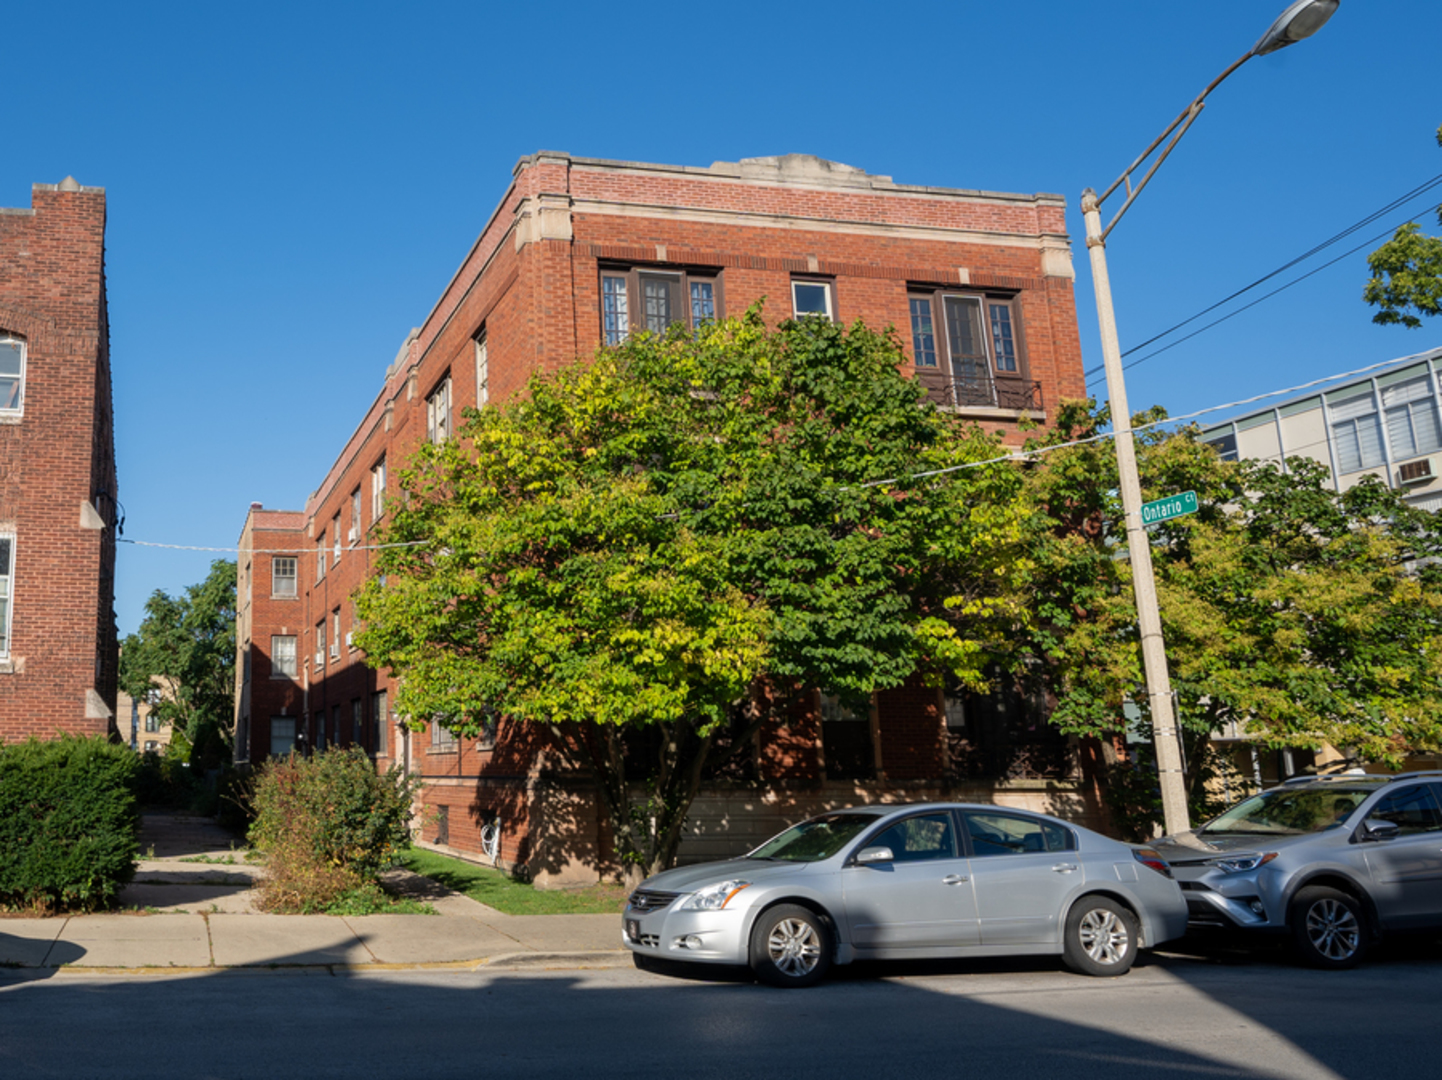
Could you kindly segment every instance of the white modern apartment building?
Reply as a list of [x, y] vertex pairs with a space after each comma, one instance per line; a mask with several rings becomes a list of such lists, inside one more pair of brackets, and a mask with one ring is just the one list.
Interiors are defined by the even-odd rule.
[[1216, 447], [1223, 457], [1281, 461], [1294, 456], [1310, 457], [1328, 467], [1339, 492], [1368, 475], [1378, 476], [1391, 487], [1402, 490], [1408, 503], [1426, 510], [1442, 510], [1442, 398], [1438, 380], [1442, 373], [1442, 347], [1397, 360], [1356, 381], [1233, 418], [1228, 422], [1204, 429], [1200, 438]]

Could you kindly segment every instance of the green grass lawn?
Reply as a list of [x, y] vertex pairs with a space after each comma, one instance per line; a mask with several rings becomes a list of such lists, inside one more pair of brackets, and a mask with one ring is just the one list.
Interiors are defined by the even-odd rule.
[[412, 848], [404, 854], [401, 865], [415, 873], [428, 877], [453, 890], [505, 913], [514, 915], [619, 913], [625, 906], [626, 890], [619, 885], [604, 883], [579, 889], [555, 890], [540, 890], [529, 884], [516, 881], [499, 871], [444, 856], [425, 850]]

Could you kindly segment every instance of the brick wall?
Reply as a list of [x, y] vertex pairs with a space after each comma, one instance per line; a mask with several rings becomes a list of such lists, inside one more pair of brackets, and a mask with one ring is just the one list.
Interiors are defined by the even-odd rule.
[[[301, 512], [287, 526], [298, 536], [300, 598], [279, 607], [252, 600], [251, 648], [266, 646], [280, 619], [297, 633], [301, 672], [291, 693], [314, 745], [316, 717], [342, 705], [340, 741], [351, 742], [351, 702], [360, 699], [367, 717], [374, 690], [396, 691], [388, 672], [374, 671], [342, 639], [352, 627], [350, 597], [373, 570], [376, 523], [370, 509], [370, 469], [385, 454], [392, 493], [398, 472], [426, 435], [425, 396], [449, 372], [454, 415], [476, 402], [475, 338], [487, 335], [490, 401], [515, 398], [530, 377], [591, 355], [601, 342], [599, 276], [602, 263], [678, 269], [710, 268], [721, 280], [726, 314], [738, 314], [765, 296], [767, 319], [776, 322], [791, 315], [790, 281], [795, 273], [830, 277], [840, 320], [896, 327], [910, 350], [908, 287], [947, 288], [1014, 299], [1027, 378], [1040, 382], [1046, 410], [1085, 391], [1061, 198], [911, 187], [811, 158], [763, 159], [702, 169], [603, 162], [543, 152], [518, 162], [512, 182], [436, 304], [387, 368], [376, 399]], [[593, 802], [542, 769], [545, 740], [522, 728], [504, 728], [494, 750], [468, 742], [438, 750], [425, 732], [403, 736], [393, 728], [379, 767], [398, 760], [422, 779], [418, 821], [423, 842], [438, 844], [441, 807], [445, 807], [445, 849], [476, 854], [482, 825], [497, 815], [503, 820], [502, 865], [526, 867], [540, 879], [567, 880], [603, 859], [607, 839]], [[943, 772], [942, 727], [934, 692], [908, 688], [881, 696], [878, 735], [886, 783], [920, 783]], [[821, 727], [811, 693], [802, 691], [782, 724], [770, 725], [762, 734], [757, 765], [761, 783], [804, 790], [825, 787]], [[315, 628], [340, 607], [342, 648], [315, 663]], [[339, 561], [331, 556], [335, 516], [346, 533], [352, 524], [350, 493], [360, 486], [363, 508], [357, 544], [343, 542]], [[1014, 441], [1020, 416], [990, 409], [975, 418]], [[314, 546], [326, 534], [326, 573], [317, 577]], [[267, 660], [253, 655], [253, 694], [259, 694]], [[252, 730], [261, 737], [261, 716], [252, 698]], [[791, 803], [820, 806], [816, 798], [796, 796]], [[868, 787], [867, 799], [887, 796]]]
[[27, 351], [22, 415], [0, 416], [0, 531], [15, 535], [10, 656], [0, 661], [0, 741], [68, 733], [102, 734], [115, 731], [117, 655], [113, 606], [117, 499], [104, 266], [105, 192], [67, 180], [60, 185], [34, 185], [31, 209], [0, 209], [0, 330], [24, 339]]

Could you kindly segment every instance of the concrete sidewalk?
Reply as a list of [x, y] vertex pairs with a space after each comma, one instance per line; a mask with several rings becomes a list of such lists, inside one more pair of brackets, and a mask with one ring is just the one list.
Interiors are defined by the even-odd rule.
[[374, 915], [354, 917], [247, 914], [101, 914], [69, 917], [0, 919], [0, 966], [20, 968], [163, 969], [338, 967], [342, 968], [507, 965], [630, 966], [629, 954], [620, 946], [620, 917], [611, 915], [509, 916], [486, 909], [486, 915]]
[[179, 814], [146, 814], [143, 820], [136, 878], [119, 896], [126, 912], [50, 918], [0, 918], [0, 967], [159, 970], [407, 967], [505, 965], [630, 966], [630, 956], [621, 944], [620, 915], [510, 916], [401, 869], [385, 875], [388, 889], [431, 903], [437, 915], [304, 916], [259, 914], [252, 900], [259, 872], [229, 835], [208, 820]]

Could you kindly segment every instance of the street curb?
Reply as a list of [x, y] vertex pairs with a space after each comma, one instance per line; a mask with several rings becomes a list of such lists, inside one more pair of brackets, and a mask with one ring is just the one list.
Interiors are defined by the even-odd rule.
[[476, 960], [452, 961], [420, 961], [412, 963], [373, 962], [369, 963], [296, 964], [270, 963], [200, 966], [90, 966], [71, 964], [55, 967], [37, 966], [0, 969], [0, 982], [11, 977], [20, 979], [60, 976], [97, 976], [101, 977], [138, 976], [144, 977], [228, 973], [286, 974], [307, 973], [349, 974], [398, 971], [477, 971], [496, 968], [579, 968], [586, 969], [631, 967], [630, 953], [625, 950], [542, 952], [513, 952]]

